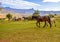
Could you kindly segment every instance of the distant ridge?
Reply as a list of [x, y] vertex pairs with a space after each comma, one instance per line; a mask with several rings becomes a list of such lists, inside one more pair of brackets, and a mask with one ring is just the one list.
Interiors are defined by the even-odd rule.
[[[27, 14], [33, 14], [35, 10], [33, 8], [29, 9], [15, 9], [8, 7], [4, 7], [4, 9], [8, 11], [12, 11], [16, 13]], [[41, 16], [42, 15], [47, 14], [60, 14], [60, 11], [40, 11]]]
[[29, 14], [30, 13], [31, 15], [34, 11], [33, 7], [32, 9], [15, 9], [8, 7], [3, 8], [6, 10], [12, 11], [18, 13]]

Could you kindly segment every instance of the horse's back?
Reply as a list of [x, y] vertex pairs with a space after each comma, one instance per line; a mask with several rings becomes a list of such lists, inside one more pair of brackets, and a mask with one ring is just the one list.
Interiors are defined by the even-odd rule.
[[50, 18], [47, 16], [40, 16], [37, 18], [41, 21], [50, 21]]

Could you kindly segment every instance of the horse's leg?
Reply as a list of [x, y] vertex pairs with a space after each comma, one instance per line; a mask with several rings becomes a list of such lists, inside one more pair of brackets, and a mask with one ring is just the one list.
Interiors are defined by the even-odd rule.
[[37, 21], [36, 24], [36, 26], [40, 28], [40, 22]]
[[39, 23], [39, 29], [40, 27], [40, 21]]
[[45, 25], [48, 26], [48, 24]]
[[43, 27], [43, 29], [46, 25], [46, 20], [45, 23]]
[[38, 22], [36, 22], [36, 26], [38, 27]]
[[49, 25], [50, 23], [50, 29], [52, 25], [50, 20], [49, 22], [48, 20]]
[[47, 24], [46, 24], [47, 26], [49, 25]]
[[56, 28], [56, 21], [54, 21], [54, 24]]

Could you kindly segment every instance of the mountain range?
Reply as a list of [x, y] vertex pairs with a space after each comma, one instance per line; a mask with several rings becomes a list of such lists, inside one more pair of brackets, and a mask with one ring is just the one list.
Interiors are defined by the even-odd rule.
[[[3, 7], [4, 10], [11, 11], [15, 13], [27, 14], [33, 14], [35, 10], [33, 8], [29, 9], [15, 9], [8, 7]], [[51, 14], [60, 14], [60, 11], [39, 11], [40, 13], [40, 15]]]

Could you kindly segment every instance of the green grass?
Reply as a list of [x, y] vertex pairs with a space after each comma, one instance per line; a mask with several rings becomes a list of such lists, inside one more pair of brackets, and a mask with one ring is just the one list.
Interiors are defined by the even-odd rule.
[[47, 26], [44, 28], [42, 28], [42, 27], [44, 23], [41, 23], [41, 28], [36, 27], [35, 23], [37, 22], [35, 21], [23, 21], [13, 22], [9, 21], [11, 22], [5, 21], [1, 22], [0, 20], [0, 42], [60, 42], [60, 21], [59, 19], [56, 23], [57, 27], [54, 27], [54, 23], [51, 29], [48, 25], [48, 28]]

